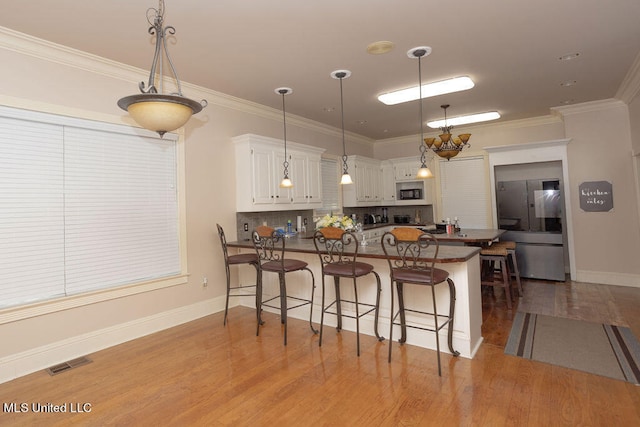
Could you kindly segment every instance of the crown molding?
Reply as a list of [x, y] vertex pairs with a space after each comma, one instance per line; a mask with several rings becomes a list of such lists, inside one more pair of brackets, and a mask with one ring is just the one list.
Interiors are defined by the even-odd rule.
[[[136, 88], [139, 81], [148, 78], [148, 71], [65, 46], [54, 43], [0, 26], [0, 48], [55, 63], [106, 76], [111, 78], [134, 83]], [[266, 106], [219, 92], [211, 89], [186, 82], [181, 82], [185, 92], [196, 92], [198, 96], [207, 99], [208, 104], [230, 109], [275, 121], [280, 121], [282, 112], [274, 108]], [[341, 129], [288, 113], [287, 118], [288, 124], [312, 131], [338, 138], [342, 137]], [[375, 140], [350, 132], [344, 132], [350, 141], [362, 143], [373, 144]]]
[[626, 104], [620, 100], [611, 98], [609, 99], [586, 102], [572, 105], [553, 107], [551, 109], [552, 113], [561, 116], [566, 116], [601, 111], [606, 109], [626, 107]]
[[616, 99], [619, 99], [629, 105], [640, 92], [640, 53], [636, 57], [634, 62], [628, 71], [619, 88], [615, 96]]

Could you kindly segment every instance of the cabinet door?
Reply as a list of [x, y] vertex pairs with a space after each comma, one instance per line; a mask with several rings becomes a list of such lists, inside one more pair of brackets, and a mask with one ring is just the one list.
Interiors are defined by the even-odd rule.
[[268, 149], [252, 148], [252, 171], [248, 172], [252, 174], [252, 182], [253, 204], [272, 204], [274, 201], [274, 196], [272, 190], [274, 173], [273, 168], [274, 160], [272, 151]]
[[368, 188], [368, 201], [372, 201], [377, 202], [382, 200], [381, 191], [381, 169], [377, 166], [370, 165], [372, 166], [367, 166]]
[[391, 165], [384, 165], [382, 168], [382, 199], [386, 204], [394, 203], [396, 199], [395, 192], [396, 192], [395, 181], [395, 168]]
[[[281, 204], [291, 203], [291, 190], [287, 188], [280, 188], [279, 184], [282, 180], [284, 176], [284, 168], [283, 164], [285, 159], [284, 152], [274, 154], [275, 163], [274, 164], [272, 178], [273, 185], [274, 203]], [[289, 176], [293, 183], [295, 189], [296, 182], [292, 180], [291, 167], [291, 156], [287, 154], [289, 158]]]
[[290, 190], [292, 202], [297, 204], [302, 203], [306, 203], [308, 199], [307, 180], [307, 171], [306, 164], [307, 160], [306, 156], [299, 154], [292, 154], [289, 168], [290, 172], [290, 177], [293, 183], [293, 188]]
[[308, 157], [306, 162], [307, 170], [307, 189], [308, 203], [313, 204], [322, 204], [322, 182], [321, 157]]
[[401, 163], [396, 166], [396, 180], [401, 181], [411, 180], [415, 180], [420, 165], [416, 162], [410, 162], [412, 163], [405, 162], [407, 163]]
[[355, 167], [356, 177], [356, 183], [355, 181], [356, 189], [356, 200], [359, 202], [364, 202], [368, 201], [367, 195], [368, 191], [367, 179], [368, 179], [367, 173], [367, 169], [364, 165], [356, 163]]

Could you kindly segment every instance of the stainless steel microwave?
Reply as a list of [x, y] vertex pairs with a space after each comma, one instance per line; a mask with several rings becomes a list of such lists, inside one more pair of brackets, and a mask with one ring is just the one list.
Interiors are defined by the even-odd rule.
[[417, 200], [422, 199], [422, 189], [400, 189], [399, 192], [399, 199], [402, 200]]

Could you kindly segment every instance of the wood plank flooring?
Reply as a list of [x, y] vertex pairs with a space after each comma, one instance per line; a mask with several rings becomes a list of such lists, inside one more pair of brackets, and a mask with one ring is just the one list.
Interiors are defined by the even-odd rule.
[[[640, 338], [640, 289], [588, 284], [525, 281], [525, 296], [516, 303], [513, 312], [506, 309], [502, 290], [483, 291], [483, 334], [485, 340], [473, 361], [444, 354], [442, 378], [437, 375], [436, 352], [395, 342], [392, 364], [387, 363], [388, 341], [379, 342], [369, 335], [361, 335], [361, 357], [356, 356], [355, 333], [326, 328], [322, 347], [318, 348], [318, 337], [312, 334], [306, 321], [290, 319], [288, 347], [283, 346], [279, 317], [267, 312], [260, 337], [255, 336], [254, 311], [248, 308], [232, 308], [226, 328], [220, 313], [89, 355], [94, 362], [52, 377], [42, 371], [0, 385], [0, 426], [67, 426], [72, 425], [175, 426], [289, 426], [312, 425], [342, 426], [515, 425], [543, 426], [580, 425], [640, 425], [640, 386], [503, 354], [516, 307], [526, 311], [629, 326]], [[67, 413], [5, 413], [4, 404], [13, 403], [67, 404]], [[89, 402], [91, 412], [69, 413], [70, 409]]]

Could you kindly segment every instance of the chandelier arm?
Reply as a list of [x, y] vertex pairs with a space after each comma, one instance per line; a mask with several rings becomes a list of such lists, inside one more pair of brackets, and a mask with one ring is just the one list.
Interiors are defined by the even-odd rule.
[[[171, 26], [167, 26], [163, 31], [163, 44], [167, 60], [170, 66], [173, 76], [175, 77], [178, 91], [177, 94], [182, 97], [181, 83], [176, 70], [174, 66], [168, 50], [167, 44], [167, 40], [165, 36], [166, 32], [172, 35], [175, 34], [175, 28]], [[160, 77], [162, 78], [162, 74]]]

